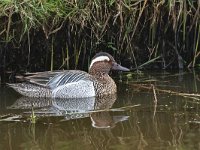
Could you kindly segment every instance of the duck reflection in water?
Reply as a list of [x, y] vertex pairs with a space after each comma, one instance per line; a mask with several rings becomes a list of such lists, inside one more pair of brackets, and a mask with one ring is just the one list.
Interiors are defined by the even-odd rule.
[[128, 119], [128, 116], [117, 116], [111, 115], [110, 110], [109, 110], [113, 105], [116, 100], [116, 94], [112, 94], [114, 95], [107, 95], [99, 97], [82, 98], [70, 99], [48, 98], [40, 98], [22, 97], [20, 98], [16, 101], [12, 105], [7, 108], [14, 110], [12, 109], [22, 110], [24, 115], [28, 114], [29, 115], [33, 112], [29, 111], [33, 108], [34, 109], [34, 113], [37, 117], [52, 116], [62, 116], [65, 118], [61, 120], [64, 121], [74, 119], [78, 119], [82, 118], [91, 117], [90, 118], [92, 122], [92, 126], [96, 128], [111, 128], [115, 127], [116, 123], [124, 121]]

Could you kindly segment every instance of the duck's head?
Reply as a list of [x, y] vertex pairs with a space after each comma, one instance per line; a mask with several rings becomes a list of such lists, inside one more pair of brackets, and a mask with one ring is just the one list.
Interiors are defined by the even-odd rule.
[[90, 65], [89, 69], [89, 73], [94, 74], [99, 72], [106, 73], [108, 74], [110, 71], [111, 70], [128, 71], [130, 71], [129, 69], [118, 64], [111, 55], [105, 52], [100, 52], [96, 54], [93, 58]]

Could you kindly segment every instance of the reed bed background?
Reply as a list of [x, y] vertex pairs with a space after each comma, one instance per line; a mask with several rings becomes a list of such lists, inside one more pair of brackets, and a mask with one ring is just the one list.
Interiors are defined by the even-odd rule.
[[138, 69], [145, 68], [159, 68], [161, 69], [193, 67], [199, 66], [200, 61], [199, 57], [200, 53], [200, 0], [105, 0], [14, 0], [0, 0], [0, 68], [1, 76], [4, 76], [4, 73], [9, 71], [13, 72], [28, 71], [39, 71], [61, 69], [87, 69], [89, 61], [96, 52], [101, 51], [106, 51], [112, 54], [117, 60], [130, 67]]

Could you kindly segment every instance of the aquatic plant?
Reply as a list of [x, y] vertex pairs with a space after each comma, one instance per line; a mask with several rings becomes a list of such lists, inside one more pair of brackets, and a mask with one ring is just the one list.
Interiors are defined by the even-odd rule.
[[31, 111], [30, 120], [31, 124], [35, 124], [36, 122], [36, 117], [33, 106], [32, 105]]
[[153, 67], [166, 69], [171, 68], [175, 68], [194, 67], [199, 65], [200, 17], [200, 5], [199, 1], [185, 0], [115, 0], [109, 0], [105, 1], [99, 0], [90, 1], [77, 0], [0, 0], [0, 70], [4, 71], [9, 70], [18, 72], [21, 71], [37, 71], [67, 68], [87, 68], [88, 60], [98, 51], [107, 51], [119, 57], [122, 63], [126, 63], [135, 68]]

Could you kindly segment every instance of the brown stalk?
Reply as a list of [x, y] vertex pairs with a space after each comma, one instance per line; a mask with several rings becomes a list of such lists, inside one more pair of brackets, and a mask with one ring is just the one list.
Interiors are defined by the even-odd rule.
[[154, 98], [154, 107], [153, 118], [155, 118], [156, 111], [157, 107], [157, 102], [158, 102], [156, 93], [155, 86], [152, 84], [151, 84], [153, 92]]
[[13, 13], [13, 9], [11, 7], [9, 11], [11, 12], [9, 12], [8, 21], [6, 35], [6, 41], [10, 40], [9, 39], [10, 25], [11, 27], [12, 18], [11, 18]]
[[138, 18], [135, 24], [135, 26], [133, 30], [133, 32], [129, 41], [126, 48], [127, 50], [127, 48], [130, 44], [132, 40], [138, 25], [140, 19], [144, 10], [147, 3], [147, 0], [145, 0], [141, 10]]

